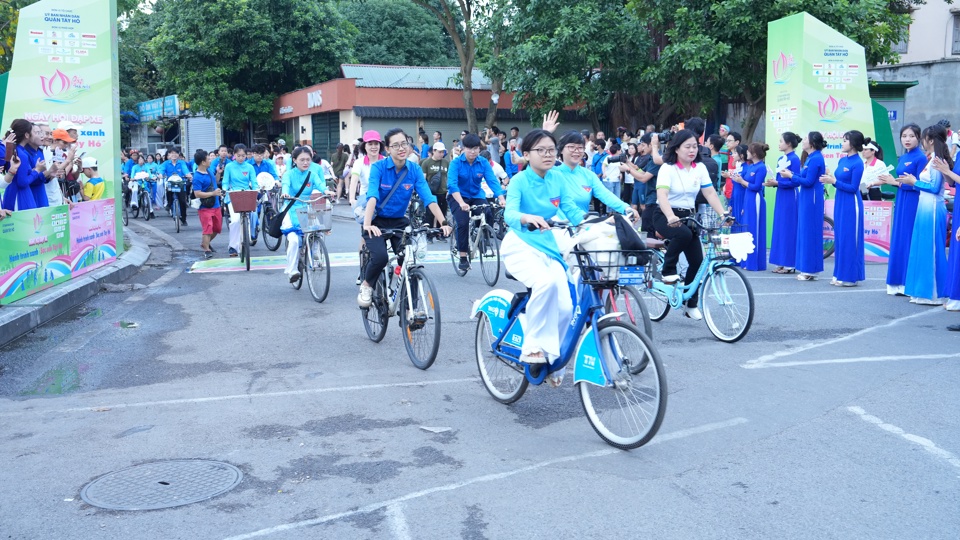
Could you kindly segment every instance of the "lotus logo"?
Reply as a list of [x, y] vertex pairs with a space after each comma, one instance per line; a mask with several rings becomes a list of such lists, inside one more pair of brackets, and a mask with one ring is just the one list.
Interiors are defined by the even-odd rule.
[[779, 56], [772, 63], [772, 73], [775, 84], [781, 84], [786, 83], [796, 66], [796, 64], [793, 55], [787, 55], [781, 51]]
[[43, 93], [48, 97], [54, 97], [68, 91], [71, 87], [71, 82], [69, 77], [58, 69], [51, 77], [40, 76]]
[[838, 100], [832, 96], [827, 96], [827, 99], [823, 101], [818, 101], [818, 112], [822, 122], [838, 122], [848, 112], [853, 108], [844, 100]]
[[43, 223], [43, 219], [38, 212], [33, 219], [34, 231], [37, 235], [40, 233]]

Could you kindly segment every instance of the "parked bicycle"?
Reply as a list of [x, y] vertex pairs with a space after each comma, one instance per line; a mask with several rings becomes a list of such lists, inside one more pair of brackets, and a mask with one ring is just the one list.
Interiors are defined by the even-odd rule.
[[[496, 209], [498, 205], [486, 203], [470, 207], [471, 215], [468, 225], [468, 260], [472, 262], [475, 257], [479, 258], [481, 269], [485, 282], [490, 286], [495, 286], [499, 278], [500, 262], [500, 241], [491, 225], [487, 223], [486, 209]], [[449, 215], [446, 221], [454, 226], [454, 231], [450, 244], [451, 261], [458, 276], [464, 277], [468, 270], [461, 270], [459, 266], [460, 256], [456, 239], [456, 221]]]
[[700, 231], [700, 240], [706, 248], [704, 260], [697, 272], [695, 279], [687, 286], [681, 280], [671, 284], [666, 284], [659, 280], [662, 258], [652, 257], [646, 268], [642, 291], [652, 321], [663, 320], [671, 308], [678, 309], [698, 291], [700, 305], [705, 323], [712, 334], [721, 341], [732, 343], [742, 339], [750, 329], [754, 314], [754, 297], [752, 289], [743, 272], [737, 265], [726, 246], [730, 240], [730, 226], [719, 221], [715, 226], [707, 227], [695, 215], [680, 219], [685, 224], [694, 224]]
[[573, 316], [561, 346], [559, 358], [551, 364], [528, 364], [520, 361], [524, 338], [525, 310], [530, 291], [515, 294], [497, 288], [475, 303], [472, 314], [477, 319], [475, 350], [480, 376], [488, 392], [499, 402], [509, 404], [519, 399], [530, 384], [538, 385], [573, 362], [573, 381], [578, 388], [585, 413], [595, 432], [607, 443], [622, 449], [633, 449], [648, 443], [658, 431], [666, 411], [667, 383], [659, 353], [651, 340], [633, 324], [615, 319], [623, 314], [605, 312], [600, 292], [618, 285], [618, 281], [609, 270], [603, 272], [595, 259], [619, 260], [620, 251], [583, 251], [576, 246], [573, 250], [579, 269]]
[[[392, 255], [386, 267], [373, 285], [372, 302], [368, 308], [361, 308], [361, 314], [367, 335], [373, 342], [378, 343], [384, 338], [389, 318], [398, 314], [406, 351], [411, 361], [417, 368], [426, 370], [435, 362], [439, 347], [441, 332], [441, 311], [437, 291], [420, 261], [427, 255], [427, 235], [441, 235], [442, 230], [424, 226], [414, 229], [408, 226], [404, 229], [380, 229], [382, 237], [401, 237], [402, 255]], [[361, 251], [361, 269], [365, 269], [371, 257], [368, 248], [364, 245]]]
[[[301, 277], [291, 285], [299, 291], [305, 279], [312, 297], [316, 302], [321, 303], [325, 300], [329, 292], [330, 284], [330, 262], [329, 253], [325, 243], [325, 236], [332, 228], [332, 208], [326, 195], [320, 196], [314, 195], [312, 199], [305, 198], [293, 199], [306, 203], [307, 207], [298, 207], [296, 211], [298, 220], [300, 224], [300, 244], [298, 256], [298, 271]], [[264, 238], [270, 238], [268, 234]]]

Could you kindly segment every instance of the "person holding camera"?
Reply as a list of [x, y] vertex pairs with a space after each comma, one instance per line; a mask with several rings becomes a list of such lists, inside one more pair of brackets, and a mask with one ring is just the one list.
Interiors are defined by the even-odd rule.
[[[621, 165], [626, 157], [621, 154], [621, 146], [617, 143], [611, 142], [608, 147], [609, 154], [603, 158], [602, 167], [602, 183], [604, 187], [612, 193], [619, 199], [621, 194]], [[598, 201], [598, 210], [600, 214], [606, 214], [606, 205]]]

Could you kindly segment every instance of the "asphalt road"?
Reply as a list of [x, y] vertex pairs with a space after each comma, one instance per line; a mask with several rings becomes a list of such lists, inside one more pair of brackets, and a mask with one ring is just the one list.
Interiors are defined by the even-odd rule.
[[[868, 265], [867, 282], [847, 290], [765, 273], [749, 274], [758, 301], [754, 325], [745, 340], [731, 345], [715, 341], [704, 324], [673, 313], [654, 327], [670, 389], [666, 419], [651, 444], [630, 452], [616, 450], [594, 435], [569, 378], [561, 388], [534, 387], [511, 407], [494, 402], [479, 381], [473, 351], [472, 302], [489, 290], [476, 270], [459, 279], [447, 263], [427, 267], [440, 291], [443, 338], [437, 363], [426, 372], [415, 369], [406, 357], [395, 318], [380, 345], [367, 340], [357, 307], [354, 267], [336, 267], [329, 299], [315, 304], [306, 288], [294, 292], [280, 271], [185, 273], [199, 257], [199, 227], [192, 211], [189, 227], [177, 235], [169, 218], [130, 226], [151, 243], [152, 257], [138, 276], [0, 350], [0, 538], [213, 539], [242, 538], [664, 538], [960, 538], [960, 358], [959, 335], [945, 330], [958, 316], [884, 295], [885, 266]], [[246, 475], [239, 487], [208, 501], [157, 511], [112, 511], [84, 504], [79, 490], [101, 475], [139, 464], [171, 459], [210, 459], [232, 463]], [[356, 250], [358, 226], [338, 220], [327, 245], [338, 254]], [[258, 244], [253, 256], [274, 255]], [[213, 243], [225, 255], [225, 236]], [[450, 428], [437, 434], [421, 428]]]

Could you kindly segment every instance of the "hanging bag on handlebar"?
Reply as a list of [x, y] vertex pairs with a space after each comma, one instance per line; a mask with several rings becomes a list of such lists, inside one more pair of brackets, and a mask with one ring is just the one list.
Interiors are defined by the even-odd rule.
[[[268, 235], [274, 238], [282, 238], [282, 223], [285, 217], [296, 201], [292, 199], [287, 206], [282, 211], [277, 213], [266, 225], [265, 230]], [[294, 199], [299, 198], [307, 185], [310, 184], [310, 179], [312, 172], [309, 171], [300, 189], [294, 197]]]

